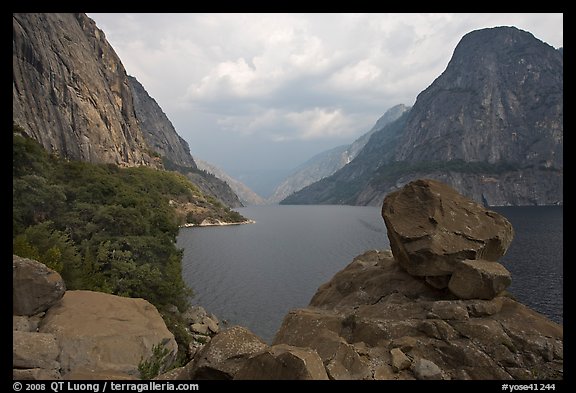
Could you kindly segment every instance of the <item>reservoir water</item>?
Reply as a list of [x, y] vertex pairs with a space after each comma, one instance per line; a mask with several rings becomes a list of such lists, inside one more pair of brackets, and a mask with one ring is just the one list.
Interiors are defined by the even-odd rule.
[[[221, 227], [184, 228], [179, 231], [178, 246], [184, 249], [183, 274], [185, 280], [195, 293], [192, 303], [201, 305], [230, 325], [238, 324], [248, 328], [267, 342], [271, 342], [285, 315], [292, 308], [306, 307], [319, 286], [352, 261], [354, 257], [370, 249], [389, 249], [385, 226], [378, 207], [342, 206], [308, 206], [260, 206], [237, 209], [243, 216], [256, 220], [255, 224]], [[559, 323], [563, 323], [563, 206], [544, 207], [511, 207], [491, 208], [509, 219], [515, 229], [515, 237], [505, 256], [499, 260], [512, 272], [512, 283], [508, 290], [521, 302]]]

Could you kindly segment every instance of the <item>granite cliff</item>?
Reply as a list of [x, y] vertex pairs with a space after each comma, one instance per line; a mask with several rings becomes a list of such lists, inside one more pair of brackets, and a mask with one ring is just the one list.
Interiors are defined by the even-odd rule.
[[178, 135], [173, 125], [159, 105], [148, 93], [142, 84], [134, 76], [127, 76], [127, 81], [132, 93], [135, 114], [143, 134], [151, 149], [162, 157], [177, 165], [194, 169], [198, 168], [190, 153], [190, 149], [188, 143]]
[[147, 165], [161, 166], [153, 157], [136, 117], [132, 95], [124, 67], [103, 33], [90, 18], [83, 14], [33, 13], [14, 13], [13, 18], [13, 120], [49, 151], [68, 158], [97, 163], [113, 163], [124, 166]]
[[476, 201], [489, 205], [542, 205], [563, 203], [563, 58], [562, 53], [525, 31], [512, 27], [498, 27], [478, 30], [466, 34], [458, 44], [446, 69], [429, 87], [419, 94], [411, 110], [373, 135], [369, 142], [353, 161], [332, 176], [315, 183], [285, 199], [282, 204], [346, 204], [377, 205], [386, 194], [417, 178], [426, 177], [438, 179], [453, 186], [460, 192]]
[[129, 77], [121, 61], [96, 24], [84, 14], [44, 13], [14, 13], [13, 18], [13, 121], [47, 150], [66, 158], [94, 163], [112, 163], [122, 166], [136, 166], [143, 165], [180, 171], [187, 175], [202, 191], [220, 200], [229, 207], [238, 207], [242, 204], [226, 183], [211, 175], [197, 169], [187, 143], [177, 133], [172, 124], [158, 104], [135, 78]]

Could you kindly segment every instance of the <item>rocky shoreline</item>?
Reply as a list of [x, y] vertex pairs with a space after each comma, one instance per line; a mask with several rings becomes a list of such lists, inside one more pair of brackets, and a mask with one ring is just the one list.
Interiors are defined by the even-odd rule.
[[208, 218], [204, 220], [199, 224], [187, 223], [186, 223], [180, 226], [180, 228], [197, 227], [221, 226], [230, 226], [237, 225], [252, 224], [256, 223], [256, 221], [249, 219], [245, 221], [239, 222], [227, 222], [221, 221], [217, 219]]
[[506, 218], [464, 197], [448, 186], [434, 180], [417, 180], [390, 194], [384, 200], [382, 212], [392, 250], [364, 252], [319, 288], [307, 307], [290, 310], [270, 346], [242, 326], [221, 327], [218, 319], [199, 306], [192, 307], [183, 314], [187, 330], [194, 339], [188, 349], [191, 361], [182, 367], [170, 369], [177, 350], [173, 335], [168, 331], [155, 307], [146, 301], [87, 291], [67, 291], [59, 275], [37, 262], [13, 256], [14, 303], [13, 308], [13, 379], [138, 379], [138, 363], [152, 355], [154, 346], [161, 346], [166, 352], [161, 370], [171, 370], [154, 378], [162, 380], [285, 380], [289, 379], [348, 380], [563, 380], [563, 327], [516, 301], [506, 290], [512, 279], [511, 274], [497, 261], [505, 253], [514, 236], [513, 228]]

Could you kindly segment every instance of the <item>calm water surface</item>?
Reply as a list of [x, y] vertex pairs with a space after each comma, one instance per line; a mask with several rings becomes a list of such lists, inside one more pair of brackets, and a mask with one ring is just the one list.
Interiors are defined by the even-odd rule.
[[[224, 227], [181, 228], [178, 238], [178, 246], [184, 249], [183, 266], [184, 279], [195, 291], [192, 303], [201, 305], [229, 323], [245, 326], [268, 342], [272, 340], [284, 317], [291, 308], [306, 307], [319, 286], [352, 261], [354, 257], [370, 249], [389, 249], [385, 226], [378, 207], [339, 206], [260, 206], [237, 209], [245, 216], [256, 220], [256, 224]], [[563, 276], [562, 207], [521, 207], [517, 208], [493, 208], [510, 220], [517, 233], [507, 253], [500, 261], [512, 272], [512, 284], [509, 290], [522, 302], [558, 322], [563, 323], [562, 282]]]

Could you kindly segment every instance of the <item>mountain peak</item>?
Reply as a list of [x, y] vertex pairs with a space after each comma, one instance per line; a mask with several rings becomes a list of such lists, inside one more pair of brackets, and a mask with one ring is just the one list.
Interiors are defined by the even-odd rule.
[[446, 69], [430, 86], [420, 93], [410, 112], [372, 135], [369, 142], [353, 161], [332, 176], [314, 184], [286, 199], [283, 203], [316, 203], [379, 204], [387, 193], [418, 177], [429, 177], [448, 183], [461, 193], [479, 202], [491, 205], [537, 205], [563, 203], [563, 59], [562, 52], [535, 38], [532, 34], [513, 27], [496, 27], [473, 31], [465, 35], [458, 44]]

